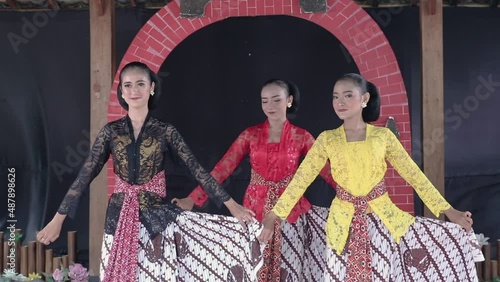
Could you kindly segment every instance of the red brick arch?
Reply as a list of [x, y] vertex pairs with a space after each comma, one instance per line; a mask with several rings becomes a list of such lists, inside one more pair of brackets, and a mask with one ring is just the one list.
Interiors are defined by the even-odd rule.
[[[376, 22], [358, 5], [353, 0], [327, 0], [328, 11], [324, 13], [304, 13], [300, 8], [298, 0], [213, 0], [205, 7], [205, 17], [193, 19], [181, 18], [178, 0], [171, 2], [153, 16], [142, 28], [132, 42], [119, 66], [119, 70], [127, 63], [133, 61], [141, 61], [147, 63], [156, 73], [171, 51], [186, 38], [196, 31], [210, 24], [230, 17], [247, 16], [289, 15], [310, 21], [324, 28], [341, 41], [355, 61], [361, 74], [379, 87], [382, 100], [381, 117], [378, 124], [384, 124], [389, 116], [394, 116], [401, 134], [400, 139], [407, 150], [411, 150], [410, 124], [407, 97], [401, 73], [396, 58], [388, 41]], [[399, 207], [406, 211], [413, 212], [413, 190], [390, 168], [386, 179], [390, 194]], [[108, 120], [114, 120], [126, 114], [117, 101], [116, 91], [118, 84], [118, 72], [113, 85], [108, 110]], [[114, 184], [112, 166], [109, 166], [109, 192], [113, 192]]]

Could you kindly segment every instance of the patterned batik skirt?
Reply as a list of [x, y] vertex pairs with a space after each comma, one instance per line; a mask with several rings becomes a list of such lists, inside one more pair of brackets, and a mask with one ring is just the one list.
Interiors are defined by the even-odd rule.
[[[359, 282], [372, 281], [390, 281], [401, 282], [412, 281], [433, 282], [440, 281], [459, 282], [478, 281], [475, 262], [484, 260], [480, 247], [473, 231], [467, 232], [457, 224], [418, 216], [404, 237], [402, 237], [398, 245], [379, 217], [372, 213], [365, 214], [368, 224], [368, 230], [371, 243], [371, 268], [372, 276], [364, 280], [358, 278]], [[326, 247], [324, 228], [320, 229], [318, 225], [311, 234], [316, 240], [316, 248], [312, 249], [316, 258], [324, 253], [324, 261], [317, 261], [312, 271], [312, 281], [318, 282], [325, 281], [345, 281], [349, 257], [349, 250], [344, 251], [340, 256], [334, 250]], [[317, 222], [325, 218], [329, 209], [317, 210], [317, 214], [311, 214]], [[319, 240], [318, 236], [322, 236], [323, 240]], [[321, 223], [323, 227], [326, 222]]]
[[304, 270], [304, 280], [299, 281], [312, 282], [324, 281], [323, 274], [326, 268], [327, 254], [326, 234], [325, 231], [326, 223], [329, 212], [329, 208], [321, 207], [313, 205], [310, 211], [306, 215], [307, 228], [306, 230], [307, 246], [305, 249], [305, 256], [306, 260]]
[[[280, 246], [280, 254], [274, 254], [271, 252], [275, 236], [269, 243], [264, 251], [264, 257], [279, 258], [273, 262], [278, 264], [279, 268], [273, 267], [272, 260], [266, 261], [259, 272], [259, 282], [269, 282], [273, 281], [290, 282], [314, 282], [323, 280], [323, 273], [326, 267], [326, 244], [325, 225], [329, 209], [327, 208], [312, 205], [311, 209], [306, 213], [300, 216], [296, 222], [292, 224], [286, 221], [282, 221], [280, 225], [280, 233], [278, 237]], [[268, 275], [273, 268], [274, 270], [273, 275]], [[266, 256], [266, 252], [270, 252], [271, 256]], [[262, 274], [267, 272], [268, 276]]]
[[[175, 222], [170, 223], [160, 235], [151, 241], [148, 231], [142, 223], [139, 229], [139, 251], [137, 261], [136, 277], [132, 281], [243, 281], [257, 281], [257, 272], [262, 264], [262, 253], [264, 246], [256, 239], [262, 227], [257, 221], [248, 225], [245, 231], [235, 217], [191, 212], [186, 211], [177, 216]], [[114, 239], [114, 235], [104, 234], [101, 257], [101, 270], [100, 275], [102, 281], [107, 266]], [[130, 280], [124, 278], [120, 279], [113, 278], [117, 281]]]

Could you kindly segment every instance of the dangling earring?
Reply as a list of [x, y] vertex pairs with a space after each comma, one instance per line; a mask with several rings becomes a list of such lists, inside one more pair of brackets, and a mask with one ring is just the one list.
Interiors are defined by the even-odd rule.
[[292, 104], [291, 102], [288, 102], [287, 105], [288, 108], [291, 108]]
[[154, 90], [151, 90], [150, 93], [152, 97], [155, 93]]
[[364, 108], [368, 105], [366, 104], [368, 103], [364, 102], [361, 104], [362, 108]]

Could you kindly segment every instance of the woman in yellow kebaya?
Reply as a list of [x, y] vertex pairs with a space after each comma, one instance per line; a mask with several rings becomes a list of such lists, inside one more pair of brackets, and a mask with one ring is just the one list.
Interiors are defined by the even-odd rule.
[[[332, 202], [326, 226], [326, 256], [327, 266], [323, 274], [323, 281], [477, 281], [474, 259], [479, 250], [470, 243], [476, 238], [471, 230], [473, 221], [470, 212], [457, 211], [445, 200], [410, 157], [394, 134], [387, 128], [373, 126], [368, 123], [379, 119], [380, 107], [380, 98], [377, 88], [358, 74], [346, 74], [337, 81], [333, 90], [333, 108], [344, 124], [338, 128], [321, 133], [296, 172], [292, 180], [272, 210], [263, 221], [264, 229], [259, 238], [266, 243], [272, 234], [274, 221], [285, 218], [328, 160], [331, 164], [332, 175], [337, 185], [337, 196]], [[442, 213], [452, 222], [446, 222], [420, 217], [415, 217], [399, 209], [390, 199], [384, 181], [387, 165], [387, 160], [415, 190], [423, 201], [436, 216]]]

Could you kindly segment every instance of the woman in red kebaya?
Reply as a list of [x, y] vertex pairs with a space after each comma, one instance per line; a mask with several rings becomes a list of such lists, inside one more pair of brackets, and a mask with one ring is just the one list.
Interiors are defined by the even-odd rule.
[[[251, 168], [251, 179], [243, 200], [243, 206], [253, 211], [257, 220], [262, 221], [264, 215], [272, 209], [276, 201], [287, 186], [295, 173], [300, 162], [300, 158], [308, 152], [315, 140], [309, 132], [290, 123], [286, 115], [298, 111], [299, 93], [297, 86], [287, 81], [274, 79], [266, 82], [263, 86], [261, 92], [262, 109], [267, 117], [266, 122], [248, 128], [240, 134], [220, 161], [216, 165], [211, 174], [219, 183], [223, 183], [233, 172], [248, 153], [250, 158]], [[275, 234], [264, 250], [264, 265], [258, 272], [258, 281], [303, 281], [310, 271], [307, 271], [308, 263], [308, 253], [305, 249], [311, 247], [311, 241], [306, 234], [306, 221], [305, 214], [311, 209], [311, 205], [306, 198], [302, 197], [295, 206], [287, 220], [275, 225]], [[174, 203], [186, 210], [191, 210], [194, 205], [202, 206], [209, 197], [199, 185], [186, 199], [173, 199]], [[321, 175], [334, 188], [334, 183], [330, 174], [329, 166], [326, 165]]]

